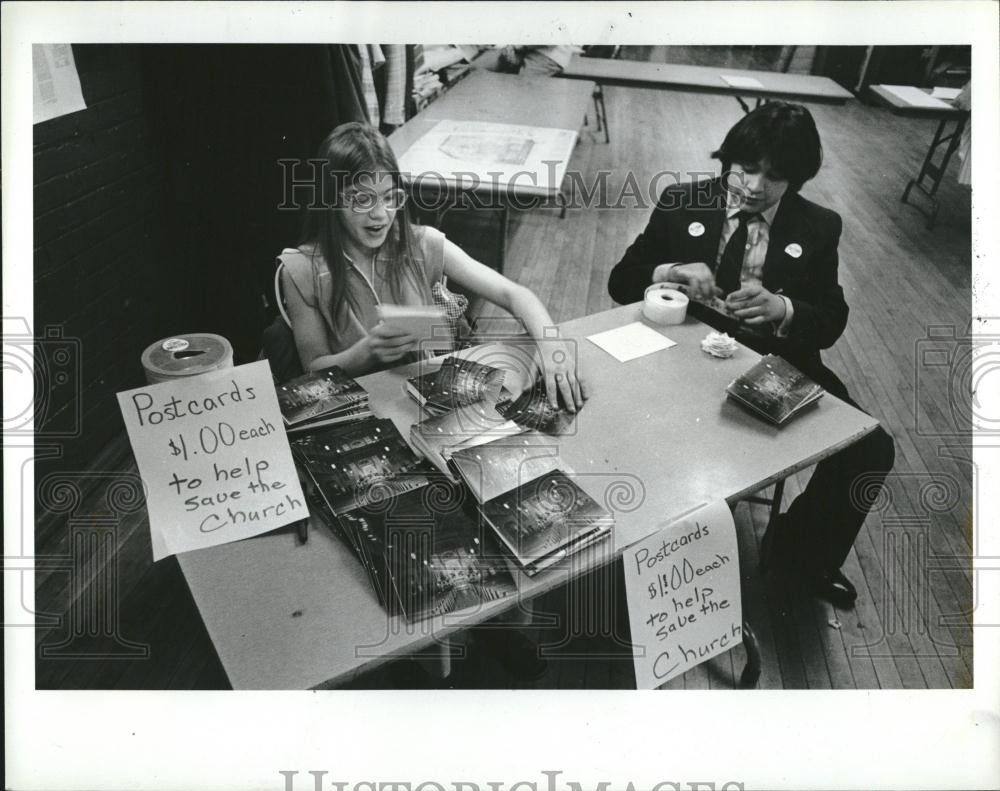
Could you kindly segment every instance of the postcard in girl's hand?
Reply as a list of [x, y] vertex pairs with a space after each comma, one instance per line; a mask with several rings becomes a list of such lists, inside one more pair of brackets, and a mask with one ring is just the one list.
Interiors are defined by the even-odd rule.
[[434, 306], [402, 306], [383, 303], [378, 306], [378, 314], [382, 321], [389, 326], [422, 341], [429, 341], [446, 333], [450, 338], [451, 327], [443, 310]]

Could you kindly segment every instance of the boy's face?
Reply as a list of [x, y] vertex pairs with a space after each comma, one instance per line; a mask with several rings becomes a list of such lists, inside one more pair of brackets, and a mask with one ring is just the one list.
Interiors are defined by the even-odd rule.
[[756, 213], [765, 211], [778, 203], [789, 188], [789, 181], [772, 170], [769, 159], [765, 158], [757, 162], [742, 163], [734, 162], [731, 167], [731, 174], [728, 181], [728, 188], [742, 198], [741, 209]]

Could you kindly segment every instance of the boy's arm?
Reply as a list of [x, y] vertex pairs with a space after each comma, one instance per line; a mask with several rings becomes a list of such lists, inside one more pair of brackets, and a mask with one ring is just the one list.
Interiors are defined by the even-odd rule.
[[849, 311], [838, 278], [838, 248], [842, 225], [841, 217], [834, 215], [834, 221], [825, 243], [815, 256], [812, 282], [807, 292], [800, 295], [788, 295], [793, 307], [793, 315], [784, 340], [790, 346], [805, 350], [814, 350], [830, 348], [845, 330]]
[[668, 210], [677, 210], [680, 193], [675, 185], [664, 190], [645, 228], [628, 248], [622, 258], [614, 267], [609, 277], [608, 290], [613, 300], [620, 304], [628, 304], [643, 299], [645, 289], [653, 282], [653, 275], [657, 267], [669, 260]]

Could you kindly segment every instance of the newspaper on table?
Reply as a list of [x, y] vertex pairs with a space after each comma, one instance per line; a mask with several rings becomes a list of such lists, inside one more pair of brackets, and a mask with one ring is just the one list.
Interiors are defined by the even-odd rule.
[[495, 186], [529, 188], [537, 192], [553, 192], [559, 189], [577, 137], [575, 130], [482, 122], [440, 120], [399, 158], [400, 169], [413, 184], [449, 183], [465, 188]]

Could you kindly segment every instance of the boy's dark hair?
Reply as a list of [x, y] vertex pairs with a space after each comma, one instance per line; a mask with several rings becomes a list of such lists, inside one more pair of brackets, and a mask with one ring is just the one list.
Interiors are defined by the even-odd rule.
[[819, 134], [811, 114], [804, 106], [783, 102], [769, 102], [746, 115], [730, 129], [719, 149], [711, 157], [721, 160], [725, 172], [735, 163], [755, 163], [767, 158], [774, 172], [789, 182], [789, 190], [796, 192], [819, 171], [822, 160], [822, 149]]

